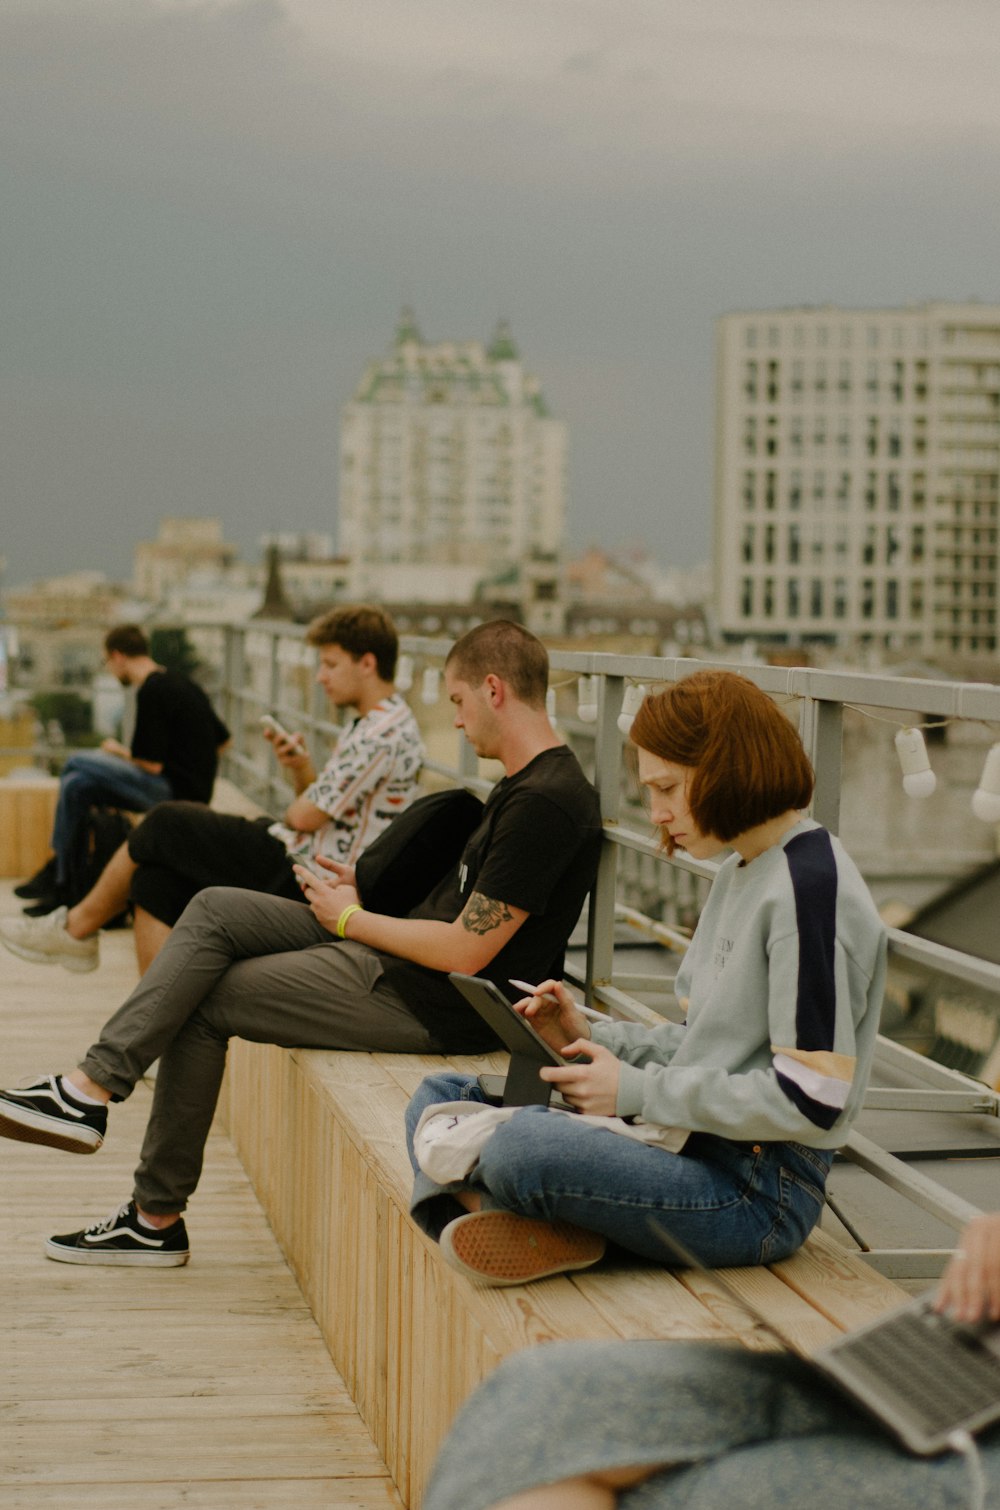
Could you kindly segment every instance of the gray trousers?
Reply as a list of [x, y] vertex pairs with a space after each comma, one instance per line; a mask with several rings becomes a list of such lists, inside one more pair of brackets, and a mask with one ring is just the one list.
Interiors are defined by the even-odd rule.
[[284, 1046], [427, 1053], [437, 1049], [430, 1035], [383, 978], [380, 957], [366, 946], [332, 938], [303, 904], [240, 889], [215, 887], [202, 891], [188, 906], [154, 963], [81, 1062], [80, 1068], [118, 1100], [125, 1099], [154, 1060], [160, 1059], [153, 1102], [136, 1176], [134, 1196], [139, 1207], [155, 1215], [182, 1211], [198, 1181], [223, 1074], [229, 1037]]

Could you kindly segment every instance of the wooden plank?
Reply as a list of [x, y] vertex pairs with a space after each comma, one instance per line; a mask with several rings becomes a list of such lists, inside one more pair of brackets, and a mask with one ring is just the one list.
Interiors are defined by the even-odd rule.
[[[50, 1232], [73, 1230], [112, 1208], [128, 1191], [151, 1093], [141, 1086], [129, 1101], [113, 1109], [109, 1138], [96, 1157], [83, 1159], [28, 1145], [4, 1141], [4, 1202], [0, 1212], [0, 1258], [4, 1273], [4, 1381], [0, 1388], [0, 1510], [73, 1506], [86, 1510], [172, 1510], [175, 1506], [319, 1509], [399, 1510], [402, 1505], [283, 1258], [230, 1143], [216, 1132], [210, 1137], [203, 1180], [188, 1217], [193, 1259], [188, 1267], [164, 1272], [48, 1263], [41, 1245]], [[136, 980], [132, 939], [128, 931], [102, 936], [100, 970], [75, 978], [4, 955], [0, 981], [0, 1028], [6, 1085], [73, 1064], [110, 1010]], [[312, 1114], [293, 1103], [304, 1082], [288, 1055], [276, 1050], [241, 1061], [242, 1084], [263, 1091], [258, 1127], [251, 1104], [242, 1129], [277, 1206], [293, 1213], [316, 1252], [326, 1249], [301, 1175], [277, 1146], [320, 1131], [329, 1139], [334, 1131], [324, 1093], [311, 1091]], [[86, 1359], [86, 1394], [71, 1391], [66, 1356]], [[310, 1153], [309, 1174], [322, 1181], [327, 1169], [322, 1151]], [[0, 911], [15, 912], [9, 888], [0, 887]], [[294, 1176], [290, 1191], [281, 1188], [288, 1167]]]

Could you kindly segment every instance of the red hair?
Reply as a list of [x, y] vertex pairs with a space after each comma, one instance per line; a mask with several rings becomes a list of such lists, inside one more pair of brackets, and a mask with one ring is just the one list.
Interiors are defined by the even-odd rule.
[[[727, 671], [705, 669], [645, 698], [631, 726], [630, 739], [635, 746], [674, 764], [694, 769], [687, 793], [688, 808], [700, 831], [728, 843], [745, 831], [788, 811], [807, 808], [813, 795], [814, 773], [796, 730], [770, 697], [746, 678]], [[672, 854], [673, 842], [664, 833], [664, 846]]]

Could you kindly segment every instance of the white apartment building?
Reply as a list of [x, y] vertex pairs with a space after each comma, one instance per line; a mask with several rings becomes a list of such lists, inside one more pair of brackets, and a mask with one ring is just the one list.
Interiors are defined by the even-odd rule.
[[362, 597], [378, 592], [382, 569], [399, 563], [435, 566], [446, 576], [448, 568], [475, 568], [490, 574], [535, 553], [557, 553], [562, 545], [566, 492], [566, 426], [549, 415], [537, 379], [526, 373], [503, 321], [487, 347], [478, 341], [425, 343], [409, 310], [405, 310], [389, 355], [371, 362], [342, 416], [340, 478], [340, 551], [352, 564], [352, 593]]
[[996, 651], [998, 644], [998, 471], [1000, 467], [1000, 305], [935, 303], [896, 309], [801, 308], [729, 314], [718, 321], [715, 512], [715, 590], [720, 632], [730, 641], [748, 637], [785, 644], [819, 642], [965, 654]]

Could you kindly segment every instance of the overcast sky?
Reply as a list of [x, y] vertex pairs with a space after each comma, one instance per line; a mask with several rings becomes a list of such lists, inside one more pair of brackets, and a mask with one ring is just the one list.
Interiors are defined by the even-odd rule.
[[714, 317], [730, 309], [795, 304], [884, 305], [973, 296], [1000, 303], [1000, 28], [992, 0], [486, 0], [4, 0], [0, 7], [1, 551], [8, 585], [86, 565], [127, 576], [133, 547], [165, 513], [219, 514], [229, 537], [256, 559], [258, 534], [270, 528], [336, 529], [338, 418], [369, 357], [389, 347], [401, 305], [411, 303], [427, 340], [487, 338], [502, 315], [570, 435], [569, 545], [642, 541], [665, 563], [692, 564], [710, 555]]

